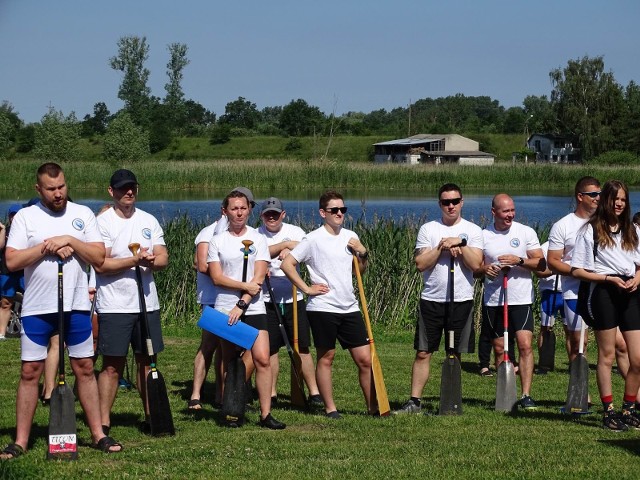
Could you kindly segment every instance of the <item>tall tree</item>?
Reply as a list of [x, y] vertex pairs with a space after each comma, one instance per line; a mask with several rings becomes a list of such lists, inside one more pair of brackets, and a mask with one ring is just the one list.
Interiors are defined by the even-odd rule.
[[40, 123], [36, 125], [34, 134], [35, 138], [34, 154], [38, 159], [48, 161], [61, 161], [76, 160], [79, 156], [78, 144], [80, 136], [81, 126], [72, 111], [66, 118], [61, 111], [57, 111], [52, 107], [50, 107], [48, 113], [44, 115]]
[[149, 137], [148, 133], [138, 126], [134, 124], [130, 115], [126, 112], [119, 112], [109, 124], [104, 137], [104, 145], [103, 154], [106, 159], [114, 164], [137, 161], [143, 159], [149, 155]]
[[94, 112], [93, 116], [86, 114], [83, 120], [83, 128], [82, 135], [86, 137], [96, 134], [101, 135], [105, 133], [110, 116], [110, 112], [104, 102], [99, 102], [94, 105]]
[[146, 115], [149, 105], [150, 89], [147, 84], [150, 72], [144, 65], [148, 59], [149, 49], [145, 37], [126, 36], [120, 38], [118, 42], [118, 54], [110, 59], [110, 65], [112, 69], [123, 72], [123, 79], [118, 91], [118, 96], [125, 104], [125, 109], [130, 113], [133, 120], [137, 125], [147, 125]]
[[[527, 121], [526, 129], [531, 133], [548, 133], [553, 132], [558, 133], [557, 124], [554, 111], [550, 102], [546, 95], [538, 96], [528, 95], [523, 101], [525, 121]], [[524, 132], [524, 123], [520, 130]]]
[[622, 89], [615, 79], [612, 72], [605, 72], [604, 60], [602, 56], [591, 58], [585, 55], [583, 58], [569, 61], [566, 67], [553, 70], [549, 74], [553, 87], [551, 94], [551, 102], [560, 128], [566, 133], [571, 133], [578, 137], [583, 151], [583, 158], [588, 159], [616, 146], [616, 140], [613, 128], [622, 112]]
[[174, 43], [167, 46], [170, 54], [170, 59], [167, 65], [167, 74], [169, 81], [165, 86], [166, 95], [164, 102], [168, 109], [168, 115], [173, 128], [181, 128], [185, 126], [186, 120], [186, 113], [184, 95], [182, 88], [183, 70], [190, 62], [187, 57], [188, 48], [186, 44]]
[[241, 128], [251, 130], [256, 127], [260, 119], [260, 113], [257, 109], [256, 104], [251, 102], [243, 97], [240, 97], [236, 100], [228, 103], [225, 107], [225, 114], [220, 117], [220, 122], [229, 124], [232, 127]]
[[314, 133], [319, 133], [325, 119], [325, 117], [318, 107], [309, 105], [304, 99], [299, 99], [291, 102], [282, 108], [279, 121], [280, 127], [287, 134], [293, 136], [298, 136], [311, 135]]

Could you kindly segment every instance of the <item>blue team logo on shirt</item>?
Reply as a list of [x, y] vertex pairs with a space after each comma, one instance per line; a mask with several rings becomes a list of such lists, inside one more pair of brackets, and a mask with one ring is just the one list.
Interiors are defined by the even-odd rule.
[[514, 248], [515, 248], [519, 247], [520, 243], [520, 240], [517, 238], [513, 238], [512, 240], [511, 238], [510, 245]]
[[72, 224], [73, 228], [79, 231], [81, 231], [83, 230], [85, 226], [84, 221], [80, 218], [75, 218], [72, 222]]
[[143, 228], [142, 232], [142, 236], [146, 239], [148, 240], [151, 239], [151, 230], [148, 228]]

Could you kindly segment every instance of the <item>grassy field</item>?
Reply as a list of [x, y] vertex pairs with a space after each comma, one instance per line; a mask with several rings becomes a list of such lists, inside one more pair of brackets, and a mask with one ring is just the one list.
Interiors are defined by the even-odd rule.
[[[278, 478], [282, 479], [331, 478], [350, 479], [373, 478], [470, 478], [477, 479], [516, 478], [564, 479], [569, 478], [637, 478], [640, 461], [640, 432], [611, 433], [600, 428], [601, 408], [596, 404], [593, 413], [573, 423], [558, 411], [565, 399], [568, 378], [566, 356], [558, 349], [555, 372], [534, 378], [532, 394], [540, 406], [538, 410], [510, 416], [494, 412], [495, 378], [482, 378], [477, 374], [475, 354], [463, 356], [464, 413], [461, 417], [415, 416], [367, 417], [356, 379], [355, 367], [346, 354], [339, 350], [335, 363], [334, 379], [336, 403], [345, 416], [342, 421], [330, 421], [317, 412], [309, 413], [288, 408], [288, 374], [280, 377], [281, 407], [274, 410], [274, 415], [289, 425], [285, 431], [271, 431], [259, 428], [257, 404], [249, 411], [247, 425], [235, 431], [218, 425], [218, 412], [208, 402], [200, 413], [193, 415], [185, 408], [191, 387], [192, 361], [200, 334], [193, 328], [165, 331], [167, 348], [160, 356], [159, 367], [166, 379], [177, 432], [174, 438], [152, 438], [139, 433], [136, 427], [141, 409], [137, 393], [121, 389], [114, 406], [112, 435], [125, 444], [125, 452], [108, 456], [87, 446], [81, 446], [79, 461], [72, 463], [52, 463], [45, 460], [48, 409], [38, 406], [29, 453], [21, 458], [0, 464], [0, 479], [84, 478]], [[411, 334], [377, 333], [377, 342], [392, 408], [396, 408], [407, 399], [413, 354]], [[19, 341], [11, 339], [0, 343], [0, 361], [4, 367], [0, 383], [0, 442], [5, 443], [13, 439], [15, 420], [15, 391], [19, 375]], [[424, 392], [428, 412], [437, 411], [442, 352], [434, 355], [431, 377]], [[80, 441], [89, 442], [89, 434], [77, 405]], [[623, 385], [617, 375], [613, 380], [618, 406]], [[213, 386], [207, 382], [203, 399], [211, 402]], [[597, 398], [592, 364], [591, 394]], [[286, 354], [280, 354], [286, 368]]]

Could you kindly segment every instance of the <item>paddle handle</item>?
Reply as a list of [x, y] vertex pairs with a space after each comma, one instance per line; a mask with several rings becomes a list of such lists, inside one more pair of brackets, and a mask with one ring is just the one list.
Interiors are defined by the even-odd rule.
[[504, 338], [504, 349], [505, 361], [509, 361], [509, 352], [508, 347], [509, 343], [508, 324], [508, 280], [507, 271], [504, 271], [503, 276], [503, 316]]
[[65, 334], [64, 307], [63, 280], [63, 259], [57, 259], [58, 271], [57, 287], [58, 293], [58, 326], [59, 342], [58, 340], [59, 358], [58, 372], [59, 376], [59, 384], [62, 385], [65, 383], [65, 365], [64, 356]]

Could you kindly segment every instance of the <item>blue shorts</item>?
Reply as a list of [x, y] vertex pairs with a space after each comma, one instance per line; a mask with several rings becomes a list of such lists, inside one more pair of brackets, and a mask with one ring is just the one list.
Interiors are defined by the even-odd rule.
[[10, 298], [14, 297], [17, 291], [24, 291], [24, 275], [14, 274], [10, 274], [6, 275], [2, 274], [0, 277], [0, 296], [6, 298]]
[[[22, 352], [21, 359], [25, 361], [40, 361], [46, 359], [50, 337], [58, 331], [58, 313], [53, 313], [34, 316], [22, 316], [21, 348]], [[69, 356], [73, 358], [88, 358], [94, 356], [92, 326], [88, 311], [73, 311], [65, 313], [65, 342], [69, 352]]]
[[564, 317], [563, 298], [562, 292], [556, 292], [548, 289], [541, 292], [540, 314], [542, 326], [553, 327], [555, 318], [557, 316]]

